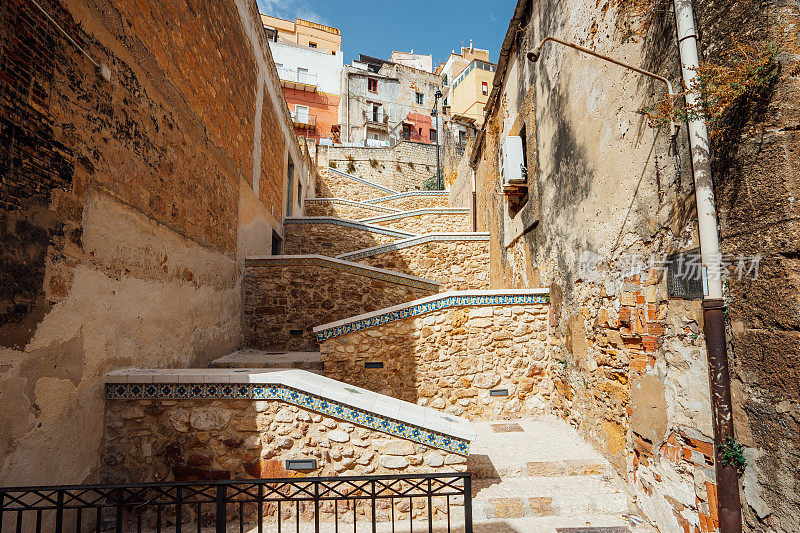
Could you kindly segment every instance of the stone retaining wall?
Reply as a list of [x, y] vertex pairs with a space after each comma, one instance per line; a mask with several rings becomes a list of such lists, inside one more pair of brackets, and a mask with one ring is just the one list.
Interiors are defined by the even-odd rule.
[[466, 232], [471, 231], [471, 218], [469, 213], [455, 212], [437, 212], [432, 213], [423, 213], [384, 220], [369, 221], [370, 224], [407, 232], [418, 234], [432, 233], [437, 232]]
[[372, 256], [362, 258], [357, 260], [368, 265], [440, 281], [442, 291], [449, 290], [489, 289], [489, 241], [434, 241], [396, 250], [391, 250]]
[[397, 210], [378, 205], [359, 203], [351, 203], [345, 199], [332, 199], [328, 201], [321, 199], [307, 199], [305, 203], [305, 216], [325, 216], [334, 217], [351, 220], [356, 220], [388, 214], [397, 212]]
[[[283, 264], [272, 266], [252, 266], [249, 259], [244, 278], [244, 299], [245, 343], [251, 347], [270, 350], [318, 350], [318, 343], [312, 330], [314, 326], [409, 301], [436, 293], [435, 285], [402, 278], [374, 272], [358, 273], [355, 269], [347, 270], [347, 265], [333, 263], [326, 267], [326, 260], [311, 258], [307, 260], [286, 260]], [[292, 334], [292, 330], [300, 330], [300, 334]]]
[[422, 189], [424, 182], [435, 174], [436, 162], [436, 154], [435, 145], [423, 143], [401, 141], [391, 148], [347, 147], [339, 146], [327, 147], [324, 160], [326, 164], [333, 163], [339, 171], [347, 171], [348, 165], [351, 161], [355, 169], [350, 173], [384, 186], [402, 191]]
[[286, 240], [284, 246], [285, 253], [293, 255], [306, 254], [320, 254], [332, 256], [393, 242], [402, 238], [371, 231], [364, 229], [329, 222], [323, 223], [309, 223], [286, 223], [285, 228]]
[[[467, 458], [426, 446], [277, 401], [233, 400], [106, 400], [106, 426], [102, 479], [107, 483], [286, 477], [301, 476], [327, 476], [465, 471]], [[317, 460], [317, 469], [299, 472], [285, 470], [285, 460], [292, 458], [312, 458]]]
[[[546, 407], [550, 394], [547, 321], [548, 304], [446, 308], [420, 316], [411, 317], [333, 337], [321, 343], [321, 350], [326, 376], [422, 405], [472, 419], [490, 419], [516, 417], [537, 412]], [[364, 369], [365, 362], [383, 362], [382, 369]], [[508, 396], [490, 396], [490, 389], [508, 389]]]

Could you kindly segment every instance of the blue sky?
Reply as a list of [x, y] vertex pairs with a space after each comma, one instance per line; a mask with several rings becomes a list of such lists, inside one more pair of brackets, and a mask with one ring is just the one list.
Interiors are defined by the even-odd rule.
[[433, 54], [434, 67], [447, 58], [451, 50], [468, 45], [471, 38], [476, 48], [488, 49], [495, 62], [516, 3], [516, 0], [374, 0], [370, 2], [355, 0], [256, 0], [262, 12], [290, 20], [301, 18], [340, 28], [342, 35], [345, 64], [358, 57], [359, 53], [387, 59], [392, 50], [409, 51], [413, 48], [415, 53]]

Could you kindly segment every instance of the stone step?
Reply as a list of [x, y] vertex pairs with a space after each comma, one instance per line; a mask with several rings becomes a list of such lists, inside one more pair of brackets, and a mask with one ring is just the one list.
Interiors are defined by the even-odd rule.
[[209, 368], [241, 368], [264, 369], [300, 369], [322, 375], [324, 367], [320, 352], [267, 351], [245, 348], [219, 358], [210, 363]]
[[612, 476], [612, 468], [609, 463], [591, 459], [576, 459], [514, 462], [496, 465], [485, 455], [470, 455], [468, 462], [468, 469], [473, 475], [473, 479], [521, 478], [519, 477], [551, 477], [597, 475]]
[[473, 481], [473, 512], [476, 520], [502, 518], [591, 515], [602, 515], [620, 517], [629, 513], [628, 498], [613, 479], [603, 475], [586, 475], [582, 476], [563, 476], [492, 479], [488, 478]]

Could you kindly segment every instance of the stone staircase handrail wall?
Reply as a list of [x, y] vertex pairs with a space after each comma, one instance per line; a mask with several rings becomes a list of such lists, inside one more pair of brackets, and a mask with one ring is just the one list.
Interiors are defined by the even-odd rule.
[[272, 267], [290, 265], [304, 266], [308, 265], [321, 266], [357, 274], [387, 282], [428, 290], [438, 291], [440, 283], [436, 281], [367, 265], [316, 254], [306, 255], [258, 256], [245, 258], [245, 267]]
[[313, 328], [319, 343], [334, 337], [404, 319], [409, 317], [422, 315], [450, 307], [475, 306], [542, 304], [549, 303], [549, 288], [536, 288], [534, 289], [507, 289], [463, 291], [452, 291], [423, 298], [351, 317], [337, 321], [317, 326]]
[[391, 229], [385, 227], [333, 217], [285, 217], [284, 224], [333, 224], [385, 235], [402, 239], [405, 239], [416, 236], [415, 234]]
[[463, 214], [467, 215], [470, 213], [470, 209], [466, 208], [423, 208], [407, 211], [401, 211], [385, 215], [381, 215], [359, 219], [358, 222], [371, 223], [381, 222], [403, 218], [429, 214]]
[[351, 260], [356, 260], [390, 251], [397, 250], [430, 242], [439, 241], [488, 241], [490, 234], [487, 232], [462, 232], [458, 233], [433, 233], [409, 237], [395, 242], [337, 255], [336, 257], [340, 259]]
[[397, 213], [403, 211], [396, 208], [385, 206], [380, 206], [363, 202], [361, 202], [344, 198], [336, 198], [318, 197], [316, 198], [307, 198], [305, 201], [306, 204], [321, 203], [338, 203], [355, 206], [362, 207], [366, 209], [388, 213]]
[[390, 195], [399, 193], [399, 191], [394, 190], [374, 183], [365, 179], [358, 177], [352, 175], [329, 167], [327, 170], [337, 175], [348, 178], [368, 186], [381, 190], [390, 194]]
[[467, 419], [410, 403], [302, 370], [196, 369], [132, 369], [114, 370], [106, 375], [106, 398], [110, 400], [277, 400], [385, 433], [461, 455], [468, 455], [469, 443], [475, 436], [475, 430]]

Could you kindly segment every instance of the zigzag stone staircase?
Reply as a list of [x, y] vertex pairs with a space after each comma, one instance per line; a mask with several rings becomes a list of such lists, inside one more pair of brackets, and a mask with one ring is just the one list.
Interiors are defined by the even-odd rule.
[[[307, 333], [312, 324], [314, 356], [319, 355], [325, 376], [473, 420], [474, 433], [467, 464], [474, 477], [474, 519], [487, 531], [594, 531], [599, 532], [650, 531], [634, 513], [606, 461], [561, 420], [546, 414], [546, 378], [547, 290], [488, 291], [488, 233], [470, 233], [471, 217], [468, 209], [448, 208], [446, 195], [438, 192], [396, 192], [332, 169], [321, 170], [328, 196], [306, 200], [306, 216], [290, 219], [291, 230], [304, 237], [287, 239], [287, 252], [295, 255], [278, 258], [252, 258], [248, 260], [249, 276], [267, 268], [289, 268], [276, 276], [296, 286], [314, 287], [315, 295], [291, 303], [306, 320], [283, 325]], [[303, 270], [302, 263], [324, 265], [334, 276]], [[348, 287], [349, 297], [332, 298], [332, 286]], [[248, 320], [257, 324], [257, 304], [252, 304]], [[286, 353], [283, 364], [306, 364]], [[256, 326], [248, 329], [256, 336], [265, 328]], [[478, 369], [469, 367], [468, 360], [479, 360]], [[367, 279], [384, 282], [378, 289]], [[562, 529], [583, 528], [590, 524], [601, 529]], [[373, 291], [385, 292], [382, 300]]]

